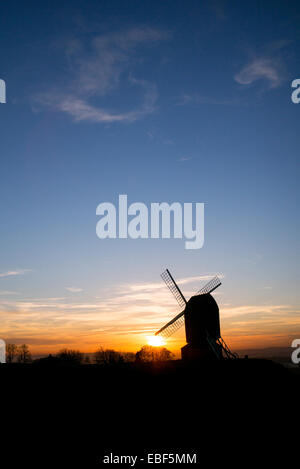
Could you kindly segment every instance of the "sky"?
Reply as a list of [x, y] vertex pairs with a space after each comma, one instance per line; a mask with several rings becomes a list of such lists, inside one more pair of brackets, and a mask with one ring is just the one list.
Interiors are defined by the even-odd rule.
[[[299, 275], [299, 142], [300, 106], [291, 101], [291, 82], [300, 76], [300, 7], [298, 1], [136, 1], [11, 1], [0, 2], [0, 78], [6, 82], [6, 104], [0, 104], [1, 211], [0, 278], [0, 336], [8, 342], [27, 343], [35, 354], [53, 352], [65, 347], [91, 352], [100, 346], [125, 351], [136, 351], [147, 342], [147, 338], [181, 310], [159, 276], [167, 266], [188, 298], [217, 273], [222, 277], [222, 285], [214, 294], [219, 305], [222, 336], [232, 349], [290, 346], [292, 340], [300, 336]], [[142, 202], [148, 206], [154, 202], [205, 203], [205, 240], [202, 249], [186, 250], [182, 239], [99, 239], [96, 235], [96, 208], [102, 201], [117, 204], [119, 194], [127, 194], [129, 203]], [[185, 342], [182, 329], [167, 341], [167, 347], [176, 352]]]

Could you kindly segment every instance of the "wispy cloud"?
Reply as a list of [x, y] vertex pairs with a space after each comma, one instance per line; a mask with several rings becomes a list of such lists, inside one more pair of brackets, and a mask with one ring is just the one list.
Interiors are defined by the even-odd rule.
[[174, 141], [173, 140], [169, 138], [166, 138], [162, 140], [162, 143], [165, 145], [174, 145]]
[[255, 253], [251, 258], [245, 259], [245, 263], [246, 262], [250, 264], [255, 265], [259, 264], [262, 260], [263, 258], [262, 254], [258, 253]]
[[[267, 48], [270, 55], [262, 57], [257, 57], [249, 61], [239, 72], [234, 75], [234, 80], [241, 85], [248, 86], [256, 82], [261, 81], [265, 83], [268, 88], [276, 88], [280, 86], [284, 79], [285, 75], [283, 64], [280, 54], [280, 48], [286, 45], [286, 42], [283, 42], [279, 45]], [[201, 93], [183, 93], [175, 100], [175, 106], [199, 105], [234, 106], [247, 105], [249, 104], [245, 98], [241, 96], [206, 96]]]
[[188, 161], [192, 159], [192, 157], [188, 157], [184, 156], [178, 159], [179, 162], [184, 162]]
[[237, 106], [245, 103], [245, 101], [239, 97], [235, 97], [237, 96], [227, 98], [225, 97], [204, 96], [198, 93], [192, 93], [188, 94], [184, 93], [177, 98], [175, 102], [175, 106], [198, 105], [204, 105], [202, 104], [210, 105], [233, 106]]
[[175, 103], [176, 106], [183, 106], [193, 101], [195, 101], [194, 102], [198, 100], [198, 95], [193, 95], [185, 93], [182, 93], [177, 99]]
[[69, 287], [65, 287], [66, 290], [70, 292], [75, 293], [82, 292], [83, 290], [82, 288], [78, 287], [71, 286]]
[[139, 47], [152, 45], [161, 41], [168, 39], [170, 36], [169, 32], [148, 27], [139, 27], [119, 32], [111, 33], [95, 37], [86, 48], [76, 45], [76, 48], [68, 51], [70, 59], [75, 63], [78, 71], [78, 75], [74, 84], [77, 88], [78, 92], [105, 96], [110, 91], [119, 86], [120, 78], [126, 67], [132, 65], [134, 57]]
[[263, 58], [255, 58], [241, 69], [234, 77], [235, 81], [242, 85], [250, 85], [259, 80], [265, 80], [268, 84], [270, 88], [274, 88], [279, 87], [283, 79], [281, 69], [281, 64], [279, 60], [271, 58]]
[[12, 295], [17, 295], [20, 293], [16, 291], [6, 290], [2, 290], [1, 292], [0, 290], [0, 294], [1, 296]]
[[0, 278], [2, 278], [6, 277], [22, 275], [26, 273], [31, 271], [31, 269], [15, 269], [17, 270], [12, 270], [1, 273], [0, 274]]
[[260, 346], [275, 345], [280, 345], [290, 346], [290, 337], [298, 337], [300, 324], [299, 308], [290, 305], [262, 304], [245, 305], [230, 307], [220, 308], [223, 333], [225, 337], [230, 337], [230, 341], [240, 347], [250, 346], [257, 347], [259, 343]]
[[[67, 56], [72, 77], [68, 85], [62, 89], [50, 89], [34, 97], [34, 109], [39, 110], [46, 108], [65, 113], [71, 116], [75, 122], [86, 121], [103, 123], [126, 122], [133, 122], [142, 117], [153, 112], [156, 108], [156, 103], [158, 95], [155, 83], [142, 79], [138, 79], [133, 76], [132, 72], [141, 47], [151, 46], [170, 37], [169, 32], [147, 27], [141, 27], [120, 32], [103, 35], [93, 38], [87, 45], [78, 40], [69, 41], [65, 51]], [[122, 90], [122, 86], [135, 87], [140, 90], [141, 102], [137, 107], [127, 111], [118, 111], [107, 108], [103, 99], [113, 92]]]

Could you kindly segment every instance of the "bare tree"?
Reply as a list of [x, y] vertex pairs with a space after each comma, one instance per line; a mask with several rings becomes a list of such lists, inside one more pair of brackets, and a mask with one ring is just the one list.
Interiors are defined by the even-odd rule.
[[120, 364], [124, 362], [124, 361], [123, 357], [121, 353], [111, 349], [103, 349], [101, 346], [94, 354], [94, 358], [96, 363], [98, 364], [105, 365]]
[[8, 343], [7, 345], [6, 343], [6, 362], [8, 363], [12, 363], [17, 355], [17, 352], [18, 348], [16, 344], [12, 344]]
[[91, 363], [90, 356], [89, 355], [85, 355], [84, 358], [84, 363], [86, 364], [90, 364]]
[[164, 347], [159, 347], [157, 351], [157, 361], [166, 361], [171, 360], [174, 358], [174, 354], [166, 348]]
[[126, 352], [122, 353], [122, 355], [124, 362], [134, 362], [135, 360], [135, 353], [129, 352]]
[[77, 350], [66, 349], [62, 349], [56, 356], [62, 362], [70, 364], [78, 365], [83, 363], [84, 357], [83, 353]]
[[32, 361], [32, 357], [30, 352], [29, 349], [28, 345], [24, 344], [21, 344], [17, 349], [17, 359], [19, 363], [29, 363]]
[[148, 345], [141, 347], [141, 350], [136, 353], [136, 361], [143, 362], [163, 361], [172, 360], [174, 356], [173, 353], [164, 347], [155, 347]]

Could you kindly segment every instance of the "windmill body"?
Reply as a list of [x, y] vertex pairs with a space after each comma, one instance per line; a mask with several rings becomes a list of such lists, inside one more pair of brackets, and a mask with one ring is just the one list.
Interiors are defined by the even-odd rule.
[[168, 337], [172, 334], [184, 324], [185, 325], [186, 339], [187, 344], [181, 349], [183, 360], [220, 359], [225, 358], [236, 358], [236, 355], [231, 352], [225, 343], [221, 336], [220, 327], [219, 308], [214, 298], [211, 294], [221, 283], [218, 277], [214, 277], [210, 282], [195, 295], [187, 301], [170, 273], [168, 269], [161, 275], [164, 281], [180, 305], [185, 309], [155, 333], [164, 337]]
[[200, 345], [207, 342], [207, 331], [213, 339], [216, 340], [220, 338], [220, 331], [219, 308], [213, 296], [208, 293], [207, 294], [194, 296], [187, 302], [185, 313], [185, 319], [186, 341], [189, 343], [196, 345]]

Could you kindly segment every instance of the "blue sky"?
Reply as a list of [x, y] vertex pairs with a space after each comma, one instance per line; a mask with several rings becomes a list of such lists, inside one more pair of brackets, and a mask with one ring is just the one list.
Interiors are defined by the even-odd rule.
[[[136, 1], [0, 2], [1, 51], [0, 78], [6, 80], [7, 104], [0, 104], [1, 166], [0, 330], [4, 340], [26, 342], [37, 350], [51, 350], [67, 344], [88, 350], [100, 345], [135, 349], [145, 341], [145, 331], [155, 330], [179, 311], [161, 284], [159, 274], [166, 266], [186, 285], [188, 294], [201, 287], [207, 276], [219, 272], [225, 277], [218, 293], [223, 335], [235, 346], [289, 345], [291, 338], [299, 337], [299, 208], [299, 141], [300, 106], [291, 102], [291, 81], [300, 77], [299, 2]], [[101, 240], [96, 237], [96, 206], [102, 202], [117, 202], [118, 194], [127, 194], [129, 202], [205, 202], [205, 243], [202, 249], [195, 251], [184, 250], [184, 240]], [[176, 349], [183, 337], [178, 334], [169, 345]]]

